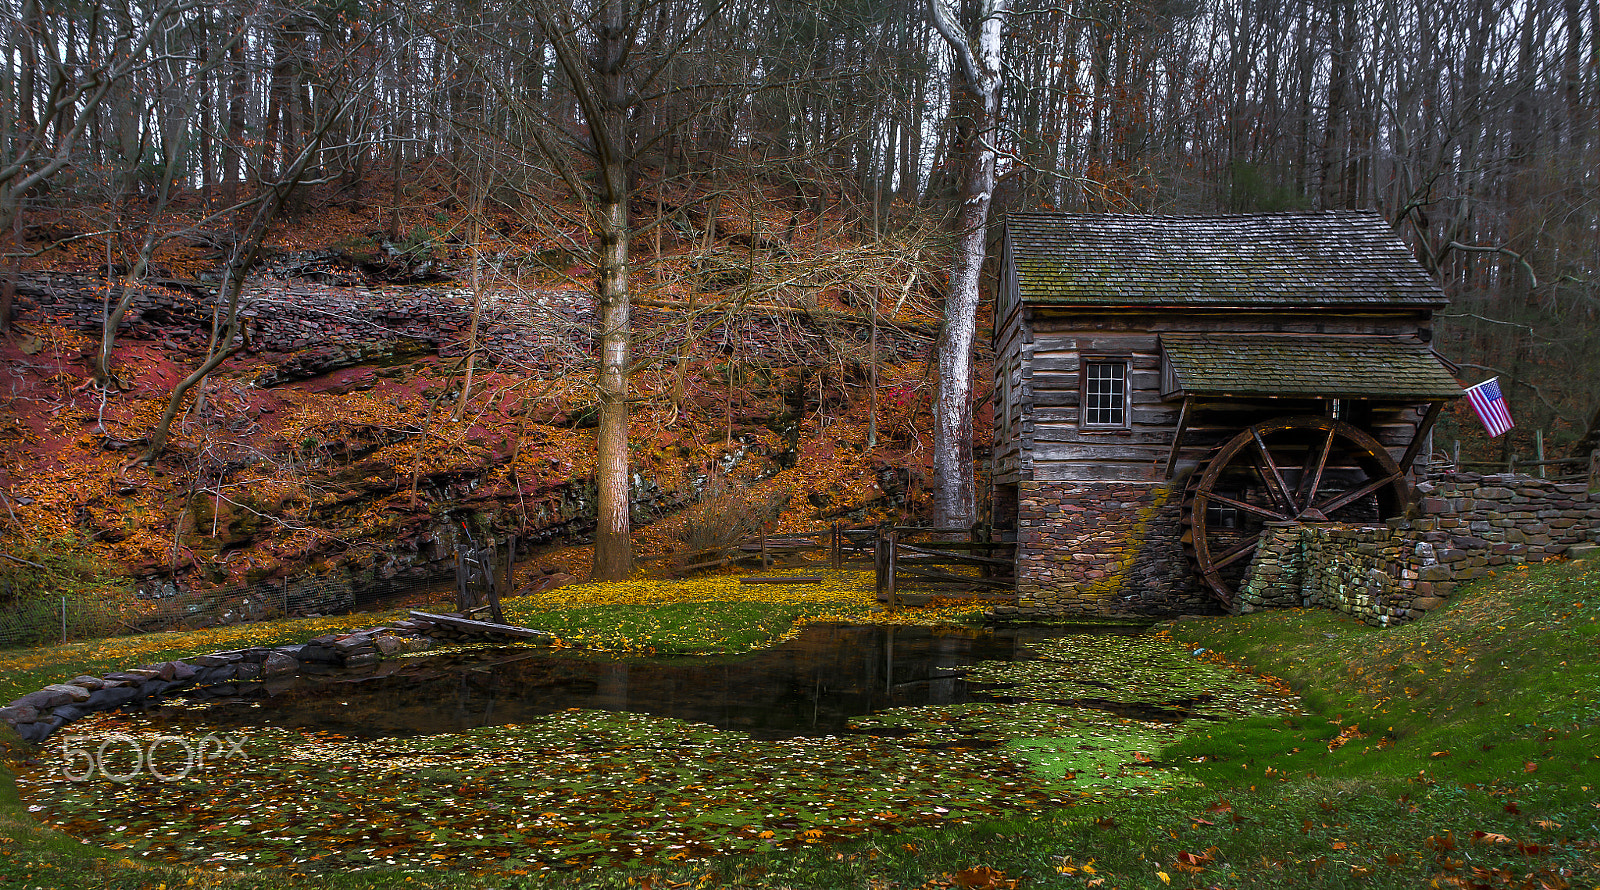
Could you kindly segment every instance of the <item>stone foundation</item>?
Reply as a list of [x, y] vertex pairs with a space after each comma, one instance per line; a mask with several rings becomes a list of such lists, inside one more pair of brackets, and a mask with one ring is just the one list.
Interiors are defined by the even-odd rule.
[[1018, 613], [1048, 612], [1094, 616], [1163, 615], [1218, 611], [1215, 602], [1199, 587], [1178, 539], [1182, 486], [1150, 483], [1022, 482], [1018, 492]]
[[1238, 599], [1240, 612], [1303, 606], [1333, 609], [1378, 626], [1407, 621], [1443, 605], [1460, 585], [1483, 577], [1497, 567], [1544, 559], [1593, 545], [1600, 537], [1600, 491], [1590, 492], [1584, 483], [1564, 484], [1526, 477], [1462, 475], [1459, 479], [1417, 486], [1420, 497], [1414, 515], [1379, 526], [1346, 526], [1330, 524], [1280, 524], [1270, 529], [1257, 551]]

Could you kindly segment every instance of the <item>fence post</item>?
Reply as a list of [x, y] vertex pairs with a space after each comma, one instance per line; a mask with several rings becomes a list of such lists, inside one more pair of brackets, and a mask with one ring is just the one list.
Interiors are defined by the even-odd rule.
[[880, 525], [875, 532], [873, 552], [875, 575], [875, 599], [880, 602], [887, 603], [887, 590], [884, 578], [884, 571], [885, 563], [884, 548], [885, 536], [884, 527]]
[[61, 596], [61, 619], [62, 641], [64, 645], [67, 641], [67, 596]]
[[[487, 543], [487, 549], [485, 570], [487, 585], [487, 602], [491, 619], [498, 624], [505, 623], [500, 601], [502, 591], [496, 564], [499, 555], [498, 548], [492, 543]], [[509, 576], [510, 571], [509, 566], [506, 570], [506, 576]], [[509, 564], [510, 552], [508, 548], [507, 559]]]
[[760, 540], [761, 562], [763, 570], [767, 569], [770, 564], [768, 554], [767, 527], [767, 523], [763, 522], [761, 527]]
[[456, 560], [456, 611], [463, 614], [468, 607], [467, 598], [467, 573], [462, 551], [458, 547], [455, 552]]
[[1543, 479], [1547, 478], [1547, 474], [1545, 464], [1544, 434], [1542, 428], [1535, 431], [1536, 460], [1538, 463], [1538, 470], [1539, 478]]
[[518, 540], [517, 535], [511, 534], [508, 539], [504, 591], [507, 596], [515, 596], [515, 575], [516, 551]]
[[840, 570], [842, 566], [842, 558], [840, 536], [840, 523], [836, 520], [831, 526], [830, 549], [831, 563], [834, 570]]
[[886, 537], [886, 556], [885, 579], [890, 610], [894, 611], [899, 609], [901, 605], [896, 582], [898, 534], [892, 527]]

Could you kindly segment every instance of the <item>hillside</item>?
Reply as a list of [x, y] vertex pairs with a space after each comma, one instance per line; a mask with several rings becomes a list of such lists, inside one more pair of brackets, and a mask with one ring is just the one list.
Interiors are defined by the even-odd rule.
[[[340, 208], [309, 209], [280, 223], [245, 293], [241, 348], [207, 381], [199, 409], [190, 398], [160, 459], [147, 467], [138, 459], [173, 387], [204, 354], [219, 249], [199, 249], [196, 236], [178, 237], [153, 266], [115, 338], [113, 385], [102, 391], [91, 382], [104, 299], [121, 291], [93, 247], [76, 241], [31, 260], [18, 291], [19, 321], [0, 349], [9, 376], [0, 489], [10, 492], [4, 550], [41, 565], [66, 552], [92, 555], [95, 566], [64, 571], [129, 577], [146, 590], [258, 585], [312, 573], [342, 573], [370, 587], [438, 574], [456, 542], [514, 535], [536, 554], [528, 566], [584, 574], [594, 506], [593, 296], [570, 236], [491, 222], [470, 242], [465, 221], [436, 210], [449, 201], [421, 187], [405, 247]], [[747, 210], [730, 206], [717, 243], [657, 237], [658, 253], [635, 263], [633, 454], [635, 547], [643, 556], [742, 531], [789, 530], [915, 514], [923, 500], [931, 336], [937, 330], [936, 273], [923, 255], [927, 232], [868, 242], [827, 216], [772, 241]], [[472, 257], [480, 257], [478, 291], [472, 290]]]

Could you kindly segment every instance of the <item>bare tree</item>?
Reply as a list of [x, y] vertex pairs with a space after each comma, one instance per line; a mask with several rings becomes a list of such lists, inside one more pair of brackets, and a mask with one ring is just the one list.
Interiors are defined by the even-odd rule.
[[[73, 163], [83, 135], [100, 116], [102, 103], [135, 72], [150, 63], [150, 48], [175, 18], [190, 7], [185, 1], [165, 0], [125, 15], [110, 14], [99, 5], [65, 8], [30, 0], [21, 0], [20, 6], [7, 5], [5, 58], [0, 61], [0, 265], [0, 331], [8, 330], [22, 251], [22, 215], [27, 197]], [[104, 30], [117, 52], [108, 52], [89, 64], [73, 64], [67, 32], [74, 28]], [[91, 20], [79, 23], [75, 17], [86, 10]]]

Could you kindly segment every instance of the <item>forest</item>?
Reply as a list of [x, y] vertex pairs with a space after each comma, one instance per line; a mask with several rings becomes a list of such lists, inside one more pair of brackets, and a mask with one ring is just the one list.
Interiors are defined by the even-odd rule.
[[[936, 521], [969, 522], [981, 511], [985, 332], [979, 291], [985, 224], [1011, 210], [1177, 214], [1361, 208], [1381, 211], [1451, 298], [1435, 343], [1468, 383], [1498, 375], [1519, 426], [1491, 442], [1467, 415], [1440, 428], [1478, 461], [1561, 453], [1585, 432], [1600, 395], [1600, 131], [1599, 0], [1473, 0], [1448, 6], [1411, 0], [927, 0], [598, 0], [247, 2], [6, 0], [0, 91], [0, 325], [8, 328], [12, 408], [5, 467], [10, 562], [41, 567], [58, 542], [87, 533], [103, 554], [146, 571], [226, 563], [229, 521], [245, 526], [228, 488], [296, 478], [303, 491], [246, 506], [284, 545], [248, 569], [217, 569], [210, 581], [256, 579], [394, 528], [344, 516], [343, 536], [316, 535], [311, 517], [349, 491], [307, 488], [316, 442], [339, 442], [331, 461], [382, 457], [377, 488], [418, 510], [418, 490], [454, 479], [431, 425], [468, 435], [487, 413], [518, 429], [495, 459], [521, 467], [527, 422], [593, 433], [595, 575], [621, 578], [632, 566], [641, 460], [706, 466], [731, 454], [743, 398], [774, 397], [803, 456], [855, 435], [862, 453], [889, 442], [904, 459], [845, 475], [814, 467], [810, 481], [862, 483], [877, 470], [922, 480]], [[375, 389], [411, 415], [354, 447], [346, 434], [319, 436], [299, 402], [272, 459], [215, 444], [205, 425], [231, 394], [245, 415], [262, 407], [219, 382], [252, 353], [250, 288], [304, 251], [322, 251], [372, 283], [450, 281], [470, 307], [470, 322], [410, 395]], [[10, 322], [49, 272], [99, 277], [103, 311], [90, 331]], [[140, 295], [164, 289], [207, 295], [183, 349], [159, 335], [131, 354], [123, 318]], [[494, 305], [582, 291], [593, 311], [524, 313], [542, 347], [519, 365], [479, 339]], [[93, 472], [45, 445], [98, 435]], [[701, 425], [681, 442], [662, 432], [693, 413]], [[689, 392], [702, 377], [721, 387], [717, 406]], [[801, 485], [819, 516], [831, 509], [821, 485]], [[165, 493], [133, 494], [132, 477]], [[82, 427], [51, 430], [76, 411]]]

